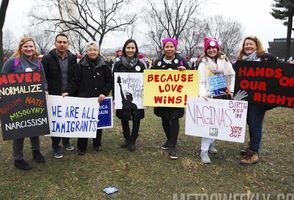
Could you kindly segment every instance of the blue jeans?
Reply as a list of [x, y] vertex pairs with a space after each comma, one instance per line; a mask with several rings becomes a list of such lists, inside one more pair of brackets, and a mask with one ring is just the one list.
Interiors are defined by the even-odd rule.
[[262, 127], [263, 121], [265, 114], [266, 110], [264, 106], [262, 105], [249, 103], [248, 106], [247, 119], [247, 123], [249, 127], [249, 131], [250, 141], [249, 146], [250, 150], [255, 151], [253, 152], [258, 152], [259, 150], [262, 138]]

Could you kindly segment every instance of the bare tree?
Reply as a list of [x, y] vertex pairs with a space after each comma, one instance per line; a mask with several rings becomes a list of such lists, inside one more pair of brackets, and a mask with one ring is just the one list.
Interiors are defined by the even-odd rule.
[[[175, 39], [179, 39], [182, 33], [185, 29], [190, 19], [197, 14], [197, 9], [204, 0], [203, 1], [199, 0], [157, 0], [155, 3], [153, 0], [149, 0], [149, 2], [151, 9], [151, 17], [155, 17], [156, 24], [159, 24], [163, 29], [169, 37], [174, 37]], [[162, 5], [163, 3], [163, 8], [161, 9], [159, 5], [161, 1]]]
[[149, 29], [149, 30], [146, 34], [149, 39], [150, 39], [151, 43], [157, 54], [157, 56], [160, 56], [161, 54], [161, 50], [162, 46], [161, 43], [161, 39], [167, 35], [166, 32], [163, 27], [159, 24], [154, 12], [150, 11], [146, 13], [144, 17], [144, 20], [147, 25]]
[[195, 18], [190, 21], [181, 38], [181, 47], [185, 50], [185, 54], [191, 58], [195, 55], [196, 51], [200, 51], [201, 48], [199, 47], [204, 38], [205, 34], [207, 30], [207, 26], [206, 26], [205, 22], [199, 20]]
[[[116, 31], [124, 31], [129, 25], [133, 24], [136, 18], [136, 14], [125, 15], [121, 12], [130, 2], [130, 0], [47, 0], [46, 3], [46, 8], [47, 12], [43, 15], [34, 13], [31, 14], [37, 23], [50, 23], [63, 32], [75, 32], [80, 35], [81, 38], [86, 41], [89, 39], [96, 41], [98, 40], [99, 45], [101, 46], [105, 37], [109, 32]], [[81, 29], [83, 31], [81, 34]]]
[[221, 15], [217, 15], [213, 17], [212, 17], [207, 20], [207, 29], [208, 27], [207, 36], [209, 36], [214, 37], [220, 41], [222, 50], [228, 57], [232, 58], [237, 52], [239, 48], [239, 45], [242, 39], [243, 35], [243, 29], [241, 24], [234, 20], [230, 18], [226, 19]]
[[9, 0], [2, 0], [0, 10], [0, 30], [1, 28], [0, 35], [0, 69], [2, 69], [4, 60], [3, 51], [3, 28], [5, 20], [7, 8], [8, 8]]
[[127, 30], [126, 31], [128, 38], [133, 39], [135, 34], [136, 29], [136, 25], [135, 21], [132, 25], [128, 26]]
[[3, 57], [6, 58], [10, 57], [12, 54], [15, 48], [16, 44], [15, 37], [13, 33], [8, 29], [4, 31], [3, 36]]
[[76, 53], [79, 53], [81, 56], [83, 53], [85, 45], [85, 40], [80, 36], [85, 32], [82, 30], [80, 30], [79, 33], [75, 32], [70, 32], [70, 34], [68, 35], [70, 43]]
[[26, 32], [25, 35], [28, 35], [33, 38], [36, 44], [36, 48], [37, 48], [40, 54], [44, 54], [49, 51], [51, 46], [53, 45], [54, 41], [54, 32], [51, 31], [44, 27], [41, 27], [39, 26], [34, 28], [34, 31]]

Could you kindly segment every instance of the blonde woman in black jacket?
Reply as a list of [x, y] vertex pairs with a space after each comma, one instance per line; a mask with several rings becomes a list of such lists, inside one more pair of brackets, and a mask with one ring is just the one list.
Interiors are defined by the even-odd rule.
[[[241, 165], [251, 165], [257, 163], [259, 159], [259, 155], [258, 152], [261, 144], [262, 138], [262, 126], [265, 113], [269, 108], [268, 106], [251, 103], [248, 104], [247, 118], [247, 122], [249, 129], [249, 134], [250, 138], [249, 147], [246, 149], [241, 151], [241, 154], [245, 156], [240, 162]], [[277, 59], [272, 55], [265, 52], [260, 41], [257, 37], [253, 36], [249, 36], [244, 39], [243, 44], [238, 57], [238, 60], [259, 62], [264, 61], [276, 61]]]

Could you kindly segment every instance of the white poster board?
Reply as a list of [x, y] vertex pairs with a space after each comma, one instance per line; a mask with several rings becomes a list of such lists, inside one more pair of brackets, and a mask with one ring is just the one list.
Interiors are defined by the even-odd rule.
[[124, 109], [122, 108], [131, 109], [144, 109], [143, 102], [143, 86], [144, 80], [143, 73], [114, 73], [114, 87], [115, 91], [114, 93], [115, 105], [115, 109]]
[[99, 105], [97, 97], [93, 98], [66, 97], [52, 95], [48, 95], [47, 104], [48, 113], [50, 130], [50, 136], [57, 137], [83, 138], [95, 138], [98, 125]]
[[193, 98], [188, 97], [186, 109], [185, 132], [186, 135], [196, 136], [234, 142], [244, 143], [246, 130], [246, 118], [247, 114], [248, 102], [244, 101], [226, 100], [215, 99]]

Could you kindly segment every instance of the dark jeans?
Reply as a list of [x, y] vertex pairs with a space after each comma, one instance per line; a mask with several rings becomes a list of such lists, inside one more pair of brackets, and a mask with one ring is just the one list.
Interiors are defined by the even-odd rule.
[[[82, 151], [86, 151], [88, 142], [88, 138], [78, 138], [78, 140], [77, 144], [78, 150]], [[102, 129], [97, 129], [96, 136], [96, 138], [93, 138], [93, 147], [101, 146], [101, 145]]]
[[[19, 160], [23, 159], [23, 150], [24, 138], [20, 138], [22, 139], [17, 139], [13, 140], [13, 154], [14, 160]], [[39, 137], [37, 136], [33, 137], [30, 137], [31, 145], [32, 150], [39, 150], [40, 148], [40, 146]]]
[[247, 123], [249, 127], [249, 133], [250, 139], [249, 148], [253, 151], [258, 152], [259, 150], [262, 138], [262, 127], [263, 121], [265, 114], [266, 110], [263, 105], [261, 105], [249, 103], [248, 105], [247, 122]]
[[130, 131], [129, 120], [121, 120], [121, 122], [123, 130], [123, 135], [126, 141], [132, 143], [134, 143], [136, 140], [138, 136], [140, 125], [140, 120], [132, 120], [133, 124], [132, 125], [132, 131]]
[[59, 144], [62, 139], [62, 141], [63, 146], [67, 145], [68, 143], [69, 145], [70, 138], [53, 137], [52, 137], [51, 136], [52, 144], [52, 148], [54, 151], [62, 149], [61, 148]]
[[175, 147], [176, 145], [179, 132], [179, 118], [174, 118], [170, 119], [162, 118], [162, 124], [166, 137], [168, 141], [169, 147]]

